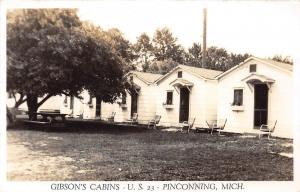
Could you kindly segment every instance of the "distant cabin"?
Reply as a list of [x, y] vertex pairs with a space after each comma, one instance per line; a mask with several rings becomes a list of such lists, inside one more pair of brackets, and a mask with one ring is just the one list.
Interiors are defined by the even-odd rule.
[[[59, 111], [61, 106], [61, 96], [57, 95], [50, 98], [44, 103], [39, 107], [38, 111], [44, 111], [42, 110], [53, 111]], [[15, 104], [15, 100], [12, 94], [7, 93], [7, 95], [6, 104], [8, 108], [13, 108]], [[25, 102], [19, 106], [18, 109], [24, 111], [28, 111], [27, 103]], [[16, 99], [19, 99], [20, 95], [18, 94], [16, 94]], [[39, 96], [38, 101], [40, 101], [44, 98]]]
[[126, 93], [121, 96], [114, 104], [106, 103], [103, 102], [101, 106], [101, 118], [104, 119], [110, 116], [112, 112], [116, 112], [115, 121], [118, 122], [122, 122], [130, 119], [133, 113], [138, 113], [138, 122], [146, 124], [149, 120], [153, 119], [157, 111], [156, 108], [156, 102], [157, 88], [154, 82], [162, 76], [159, 74], [148, 73], [135, 71], [131, 71], [125, 75], [129, 84], [130, 84], [130, 89], [126, 90]]

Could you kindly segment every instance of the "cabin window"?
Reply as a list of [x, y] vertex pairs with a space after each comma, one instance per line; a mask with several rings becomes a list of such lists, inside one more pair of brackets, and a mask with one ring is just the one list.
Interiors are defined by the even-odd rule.
[[89, 98], [88, 104], [91, 105], [92, 103], [92, 95], [90, 93]]
[[234, 95], [233, 104], [231, 105], [238, 106], [242, 106], [243, 104], [243, 89], [234, 89]]
[[249, 67], [249, 71], [250, 73], [255, 72], [256, 72], [256, 64], [251, 64]]
[[182, 78], [182, 71], [178, 71], [178, 75], [177, 73], [178, 78]]
[[65, 95], [64, 100], [64, 104], [67, 104], [67, 95]]
[[166, 104], [168, 105], [172, 105], [173, 103], [173, 91], [167, 91], [167, 97]]
[[122, 96], [122, 103], [120, 104], [126, 104], [126, 93], [123, 93]]

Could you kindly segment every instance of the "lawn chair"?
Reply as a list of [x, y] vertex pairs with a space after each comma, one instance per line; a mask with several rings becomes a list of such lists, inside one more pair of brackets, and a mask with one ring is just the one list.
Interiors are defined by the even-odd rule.
[[272, 122], [268, 125], [264, 125], [263, 123], [260, 127], [259, 132], [259, 140], [261, 137], [261, 135], [268, 135], [268, 139], [270, 139], [271, 135], [274, 131], [277, 123], [277, 119], [276, 121], [272, 123]]
[[195, 118], [191, 118], [191, 119], [188, 120], [190, 121], [184, 121], [182, 124], [181, 131], [182, 133], [184, 129], [187, 129], [187, 133], [189, 133], [190, 129], [193, 127], [195, 120]]
[[114, 122], [114, 118], [116, 114], [116, 112], [112, 112], [111, 116], [110, 116], [107, 118], [108, 122]]
[[138, 122], [138, 114], [137, 113], [133, 113], [132, 117], [130, 118], [132, 119], [128, 119], [128, 122], [131, 124], [137, 124]]
[[155, 128], [156, 130], [156, 126], [159, 122], [161, 118], [161, 116], [159, 115], [155, 115], [155, 118], [149, 121], [148, 126], [149, 129], [152, 125], [154, 130]]
[[220, 119], [218, 120], [206, 121], [206, 122], [208, 126], [210, 131], [211, 131], [211, 135], [212, 135], [214, 130], [217, 130], [218, 131], [218, 135], [221, 135], [221, 132], [223, 132], [227, 121], [227, 119]]

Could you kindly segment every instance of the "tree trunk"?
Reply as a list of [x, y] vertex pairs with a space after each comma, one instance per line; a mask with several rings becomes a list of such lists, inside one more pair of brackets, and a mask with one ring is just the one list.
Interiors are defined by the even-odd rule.
[[102, 98], [98, 96], [96, 96], [96, 112], [95, 116], [100, 118], [101, 120], [101, 106]]
[[15, 123], [16, 118], [15, 117], [15, 110], [10, 110], [6, 105], [6, 111], [7, 125], [8, 126], [13, 125], [11, 124]]
[[14, 108], [16, 108], [16, 109], [22, 104], [26, 101], [26, 98], [24, 99], [25, 96], [22, 94], [20, 94], [20, 97], [17, 101], [15, 94], [13, 94], [15, 100], [15, 104]]
[[37, 114], [36, 114], [38, 107], [38, 99], [37, 95], [29, 94], [27, 96], [27, 102], [28, 110], [29, 120], [37, 120]]

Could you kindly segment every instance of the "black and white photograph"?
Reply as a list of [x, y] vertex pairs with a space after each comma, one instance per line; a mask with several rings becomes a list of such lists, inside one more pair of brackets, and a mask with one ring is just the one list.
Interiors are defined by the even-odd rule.
[[[297, 74], [300, 70], [299, 48], [300, 36], [300, 1], [294, 1], [172, 1], [106, 1], [102, 0], [81, 1], [19, 0], [5, 1], [1, 0], [1, 62], [3, 69], [1, 107], [3, 111], [1, 115], [1, 164], [5, 181], [15, 186], [20, 182], [47, 182], [46, 191], [244, 191], [251, 191], [249, 181], [259, 181], [261, 191], [300, 191], [296, 169], [297, 143], [299, 139], [299, 100]], [[135, 186], [136, 181], [153, 183], [153, 186], [142, 184]], [[273, 189], [263, 189], [264, 183]], [[6, 185], [5, 191], [12, 191]], [[95, 184], [102, 181], [106, 184]], [[60, 185], [58, 181], [66, 183]]]

